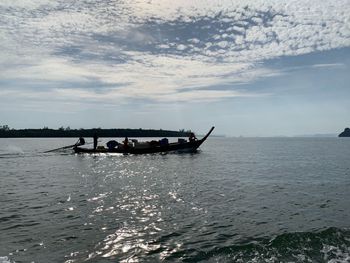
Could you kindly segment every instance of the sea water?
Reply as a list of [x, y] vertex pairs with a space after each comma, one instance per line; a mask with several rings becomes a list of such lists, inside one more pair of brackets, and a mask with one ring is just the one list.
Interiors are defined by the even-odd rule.
[[75, 155], [70, 151], [41, 153], [46, 150], [75, 143], [75, 139], [0, 139], [0, 263], [27, 262], [205, 262], [350, 262], [350, 138], [219, 138], [209, 137], [196, 154], [156, 154], [135, 156], [129, 155]]

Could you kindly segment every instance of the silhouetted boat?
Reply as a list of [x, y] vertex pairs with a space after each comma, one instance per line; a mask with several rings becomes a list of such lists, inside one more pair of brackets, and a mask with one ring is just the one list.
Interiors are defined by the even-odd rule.
[[140, 147], [126, 146], [122, 145], [119, 147], [113, 149], [109, 149], [104, 147], [97, 147], [97, 149], [93, 149], [84, 148], [77, 146], [73, 148], [76, 153], [111, 153], [134, 154], [148, 154], [152, 153], [171, 152], [195, 152], [198, 148], [209, 136], [214, 129], [213, 126], [208, 133], [200, 140], [188, 141], [182, 141], [160, 145], [150, 143], [146, 146]]

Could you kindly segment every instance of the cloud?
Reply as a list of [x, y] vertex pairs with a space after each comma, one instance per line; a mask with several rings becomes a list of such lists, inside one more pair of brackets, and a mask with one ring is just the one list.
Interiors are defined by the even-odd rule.
[[327, 64], [315, 64], [311, 66], [314, 68], [326, 68], [339, 67], [343, 67], [346, 65], [342, 63], [329, 63]]
[[[347, 0], [333, 1], [304, 1], [298, 0], [286, 2], [277, 1], [167, 1], [132, 1], [125, 3], [118, 1], [73, 1], [27, 1], [1, 1], [0, 6], [0, 37], [1, 54], [0, 59], [1, 79], [6, 79], [6, 84], [0, 84], [4, 94], [11, 89], [16, 96], [30, 97], [45, 96], [49, 99], [58, 98], [110, 103], [130, 100], [136, 98], [156, 102], [173, 101], [180, 102], [217, 100], [230, 97], [257, 95], [255, 91], [236, 92], [235, 84], [254, 82], [259, 78], [275, 76], [283, 73], [278, 70], [265, 68], [262, 62], [282, 56], [292, 56], [350, 46], [350, 7]], [[39, 93], [35, 87], [39, 82], [48, 89], [43, 93]], [[220, 92], [214, 88], [222, 84], [233, 88]], [[86, 89], [93, 85], [99, 86], [94, 89]]]

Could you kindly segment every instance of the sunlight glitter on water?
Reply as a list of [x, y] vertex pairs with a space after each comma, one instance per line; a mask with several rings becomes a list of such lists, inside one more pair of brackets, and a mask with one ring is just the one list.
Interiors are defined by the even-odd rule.
[[[118, 255], [122, 257], [125, 262], [138, 262], [138, 255], [142, 255], [156, 250], [160, 248], [160, 244], [151, 244], [145, 237], [149, 235], [142, 229], [138, 230], [127, 226], [123, 226], [112, 234], [105, 237], [103, 241], [99, 245], [102, 247], [94, 252], [90, 253], [88, 259], [92, 259], [99, 255], [104, 258], [110, 258]], [[128, 256], [132, 250], [132, 256]]]
[[[88, 260], [92, 260], [97, 257], [108, 258], [113, 258], [117, 257], [121, 259], [121, 262], [139, 262], [139, 257], [146, 254], [161, 248], [160, 244], [155, 243], [154, 238], [163, 230], [158, 224], [164, 221], [161, 217], [162, 213], [159, 209], [158, 204], [160, 196], [157, 194], [152, 193], [145, 189], [143, 189], [140, 195], [136, 190], [126, 186], [125, 191], [129, 194], [122, 194], [117, 200], [113, 207], [104, 209], [103, 202], [104, 198], [110, 198], [111, 192], [101, 193], [87, 200], [90, 202], [95, 202], [99, 204], [92, 213], [102, 213], [114, 209], [114, 206], [122, 211], [129, 213], [129, 222], [117, 223], [115, 232], [108, 235], [95, 246], [96, 250], [90, 253], [87, 258]], [[109, 228], [107, 227], [102, 230], [106, 230]]]
[[160, 253], [159, 256], [160, 260], [162, 260], [162, 261], [168, 258], [169, 257], [171, 257], [171, 255], [179, 251], [181, 248], [183, 244], [181, 243], [176, 243], [172, 246], [176, 246], [172, 248], [169, 248], [171, 247], [165, 249], [165, 250]]
[[110, 192], [105, 192], [107, 193], [103, 193], [97, 194], [99, 195], [88, 199], [86, 200], [90, 202], [94, 201], [98, 201], [105, 198], [110, 194], [112, 193]]

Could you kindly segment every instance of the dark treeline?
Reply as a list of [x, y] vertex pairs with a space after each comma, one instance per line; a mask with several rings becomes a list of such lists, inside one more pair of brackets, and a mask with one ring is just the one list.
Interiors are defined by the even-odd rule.
[[69, 127], [65, 128], [62, 127], [58, 129], [50, 129], [46, 127], [42, 129], [11, 129], [6, 126], [0, 126], [0, 138], [8, 138], [31, 137], [90, 137], [94, 136], [95, 131], [99, 137], [126, 137], [124, 136], [133, 137], [188, 137], [190, 132], [182, 130], [178, 131], [163, 130], [141, 129], [103, 129], [99, 128], [85, 129], [70, 129]]

